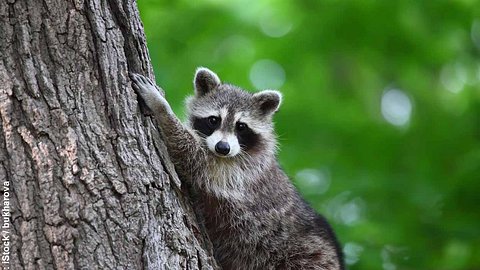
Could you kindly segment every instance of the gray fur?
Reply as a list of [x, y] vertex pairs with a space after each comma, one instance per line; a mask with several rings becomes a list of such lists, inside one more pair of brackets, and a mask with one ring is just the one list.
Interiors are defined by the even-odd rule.
[[214, 246], [215, 256], [224, 269], [321, 269], [325, 270], [344, 269], [342, 255], [333, 232], [324, 218], [317, 214], [301, 198], [279, 166], [276, 157], [276, 139], [271, 118], [280, 105], [281, 97], [279, 92], [270, 90], [254, 94], [249, 93], [235, 86], [221, 83], [217, 75], [206, 68], [200, 68], [194, 78], [195, 96], [188, 99], [186, 103], [189, 119], [196, 117], [207, 117], [213, 114], [222, 118], [222, 122], [215, 136], [230, 136], [235, 133], [235, 123], [239, 121], [245, 122], [258, 136], [258, 144], [247, 152], [243, 149], [233, 156], [221, 157], [216, 154], [207, 145], [208, 136], [203, 136], [194, 130], [191, 121], [184, 126], [174, 114], [154, 83], [138, 74], [131, 74], [133, 87], [152, 111], [164, 133], [168, 150], [179, 174], [194, 190], [196, 199], [195, 204], [204, 223], [210, 238]]

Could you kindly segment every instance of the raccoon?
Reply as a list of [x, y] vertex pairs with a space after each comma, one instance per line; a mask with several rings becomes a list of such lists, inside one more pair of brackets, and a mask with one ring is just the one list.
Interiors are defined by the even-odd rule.
[[280, 92], [273, 90], [266, 90], [252, 94], [236, 86], [222, 83], [217, 75], [209, 69], [201, 67], [197, 69], [194, 79], [194, 96], [187, 98], [186, 103], [188, 119], [185, 125], [176, 117], [165, 98], [162, 89], [158, 87], [150, 80], [139, 74], [130, 74], [132, 86], [152, 111], [164, 135], [168, 151], [179, 175], [194, 190], [195, 196], [194, 206], [202, 219], [214, 249], [214, 256], [223, 269], [344, 269], [343, 256], [333, 231], [325, 218], [317, 214], [299, 195], [279, 165], [276, 158], [277, 143], [272, 120], [282, 101]]

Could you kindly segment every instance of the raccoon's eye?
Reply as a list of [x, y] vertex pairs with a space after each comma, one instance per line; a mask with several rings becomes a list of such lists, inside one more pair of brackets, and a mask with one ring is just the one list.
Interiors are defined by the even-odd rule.
[[247, 125], [246, 124], [241, 122], [237, 122], [236, 127], [238, 131], [245, 131], [247, 129]]
[[211, 128], [216, 128], [220, 121], [220, 118], [215, 116], [211, 116], [209, 117], [208, 118], [208, 123]]

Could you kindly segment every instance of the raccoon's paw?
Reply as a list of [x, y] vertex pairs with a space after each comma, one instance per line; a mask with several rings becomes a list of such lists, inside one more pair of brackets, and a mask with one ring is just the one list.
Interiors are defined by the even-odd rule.
[[160, 89], [148, 78], [136, 73], [129, 73], [130, 77], [132, 81], [132, 86], [136, 92], [142, 96], [142, 98], [147, 98], [150, 96], [158, 95], [156, 94], [159, 93], [163, 94], [163, 90]]
[[[169, 112], [171, 111], [170, 107], [164, 96], [163, 90], [160, 88], [148, 78], [136, 73], [128, 73], [132, 81], [132, 86], [138, 95], [140, 95], [150, 109], [163, 109]], [[160, 108], [157, 106], [160, 105]]]

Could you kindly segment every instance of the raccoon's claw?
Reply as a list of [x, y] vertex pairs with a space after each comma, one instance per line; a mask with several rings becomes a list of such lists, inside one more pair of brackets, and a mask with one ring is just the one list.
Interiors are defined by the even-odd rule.
[[129, 73], [130, 77], [132, 81], [132, 87], [138, 92], [142, 92], [147, 85], [148, 84], [147, 80], [148, 79], [143, 76], [139, 74], [133, 73]]
[[142, 99], [150, 109], [154, 109], [156, 107], [161, 103], [161, 106], [166, 112], [171, 113], [170, 107], [168, 103], [165, 99], [163, 90], [160, 88], [148, 78], [139, 74], [135, 73], [128, 73], [132, 81], [132, 87], [135, 91]]
[[160, 92], [161, 95], [164, 96], [164, 91], [148, 78], [142, 75], [135, 73], [129, 73], [129, 75], [132, 81], [132, 86], [137, 93], [144, 97], [145, 94], [154, 94], [151, 92]]

